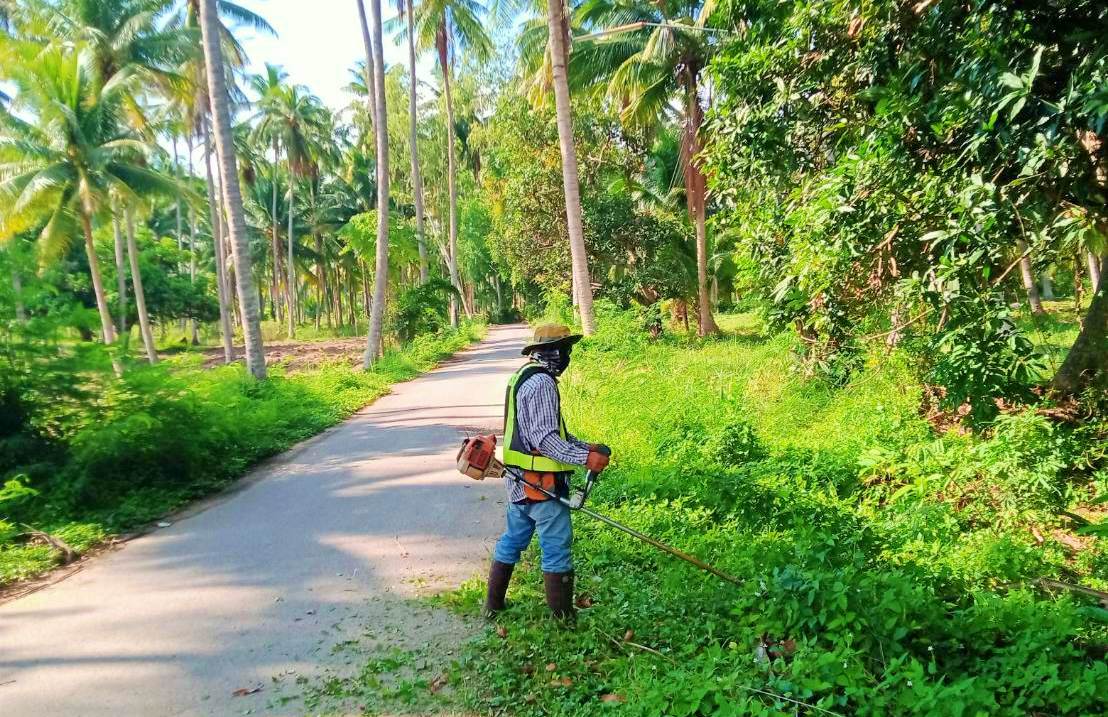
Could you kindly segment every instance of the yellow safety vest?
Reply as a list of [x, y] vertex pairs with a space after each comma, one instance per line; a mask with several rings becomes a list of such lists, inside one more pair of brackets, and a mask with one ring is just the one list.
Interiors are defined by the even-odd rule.
[[[575, 470], [576, 465], [564, 463], [545, 456], [532, 454], [527, 449], [519, 435], [516, 417], [516, 398], [519, 386], [528, 378], [536, 373], [547, 372], [545, 368], [535, 363], [528, 363], [515, 372], [509, 381], [505, 398], [505, 412], [503, 464], [524, 470], [543, 473], [552, 472], [567, 472]], [[568, 436], [561, 412], [561, 405], [559, 400], [559, 434], [564, 440]]]

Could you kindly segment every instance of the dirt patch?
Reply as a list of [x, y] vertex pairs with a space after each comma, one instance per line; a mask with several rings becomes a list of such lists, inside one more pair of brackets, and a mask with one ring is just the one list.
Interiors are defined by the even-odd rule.
[[[269, 343], [265, 344], [266, 365], [282, 364], [291, 372], [310, 369], [321, 364], [340, 362], [356, 365], [360, 363], [365, 349], [365, 338], [356, 338], [332, 339], [313, 341], [290, 341]], [[204, 356], [203, 367], [212, 368], [223, 364], [223, 347], [212, 347], [198, 350]], [[235, 346], [235, 353], [240, 361], [244, 350], [242, 346]]]

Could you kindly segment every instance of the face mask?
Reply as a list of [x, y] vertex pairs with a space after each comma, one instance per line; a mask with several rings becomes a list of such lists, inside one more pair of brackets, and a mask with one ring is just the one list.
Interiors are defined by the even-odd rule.
[[569, 347], [549, 349], [535, 351], [532, 355], [535, 360], [541, 364], [556, 376], [561, 375], [569, 365], [571, 349]]

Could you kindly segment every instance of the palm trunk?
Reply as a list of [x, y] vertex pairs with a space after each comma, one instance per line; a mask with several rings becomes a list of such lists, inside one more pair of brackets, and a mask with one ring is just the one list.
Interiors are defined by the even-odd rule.
[[13, 267], [11, 273], [11, 278], [15, 308], [15, 314], [17, 322], [21, 324], [25, 324], [27, 320], [27, 316], [25, 307], [22, 297], [22, 282], [18, 267]]
[[337, 318], [337, 328], [341, 331], [345, 323], [344, 310], [342, 301], [343, 281], [342, 272], [340, 268], [336, 268], [334, 277], [334, 281], [331, 285], [333, 310]]
[[114, 244], [114, 254], [117, 277], [117, 287], [119, 298], [119, 312], [118, 329], [121, 336], [126, 335], [128, 331], [126, 313], [127, 315], [127, 288], [124, 244], [118, 219], [113, 206], [112, 215], [113, 236]]
[[278, 235], [278, 224], [277, 209], [278, 187], [276, 170], [279, 159], [279, 152], [276, 139], [272, 142], [273, 156], [273, 161], [271, 177], [271, 246], [273, 257], [271, 298], [273, 309], [273, 318], [276, 322], [281, 320], [279, 295], [280, 291], [280, 247]]
[[86, 253], [97, 307], [102, 326], [102, 338], [105, 345], [113, 344], [116, 340], [115, 328], [106, 299], [104, 291], [98, 258], [96, 254], [90, 217], [86, 209], [82, 207], [79, 211], [80, 219], [84, 233]]
[[1044, 313], [1044, 311], [1035, 280], [1027, 244], [1022, 238], [1017, 241], [1017, 248], [1020, 253], [1020, 257], [1019, 264], [1022, 282], [1026, 292], [1032, 313], [1038, 315]]
[[567, 223], [571, 256], [574, 292], [584, 335], [591, 335], [595, 330], [592, 295], [583, 230], [577, 160], [573, 131], [572, 112], [566, 67], [568, 54], [565, 9], [564, 0], [548, 0], [548, 28], [558, 131], [560, 144]]
[[381, 350], [382, 340], [382, 328], [388, 279], [389, 179], [389, 162], [386, 123], [386, 104], [384, 88], [384, 67], [382, 53], [382, 26], [380, 0], [371, 0], [372, 20], [372, 47], [376, 50], [371, 57], [375, 82], [374, 111], [380, 122], [381, 131], [376, 132], [376, 149], [378, 193], [376, 264], [373, 299], [367, 343], [363, 364], [367, 370], [373, 366]]
[[373, 58], [375, 54], [363, 0], [356, 0], [366, 60], [365, 68], [367, 96], [370, 111], [369, 116], [372, 131], [376, 133], [377, 121], [376, 113], [374, 63]]
[[[195, 284], [197, 267], [196, 254], [196, 214], [194, 209], [189, 207], [189, 270], [190, 284]], [[194, 176], [193, 157], [194, 147], [191, 127], [186, 136], [186, 143], [188, 154], [189, 177]], [[199, 344], [198, 327], [195, 318], [189, 318], [189, 332], [191, 344], [195, 346]]]
[[410, 72], [409, 85], [409, 119], [411, 166], [411, 177], [416, 218], [416, 234], [419, 256], [419, 275], [421, 284], [426, 284], [429, 277], [424, 221], [423, 186], [418, 153], [417, 114], [417, 74], [414, 32], [414, 9], [412, 0], [407, 0], [408, 40], [409, 68]]
[[289, 195], [288, 218], [288, 250], [286, 259], [287, 263], [286, 292], [286, 309], [288, 329], [288, 335], [290, 339], [295, 337], [296, 309], [296, 295], [297, 297], [294, 255], [294, 200], [295, 194], [293, 168], [289, 161]]
[[209, 203], [214, 250], [213, 254], [215, 262], [220, 319], [220, 326], [226, 364], [234, 361], [233, 333], [228, 310], [228, 294], [225, 274], [226, 262], [222, 238], [222, 224], [219, 207], [215, 195], [211, 159], [212, 146], [207, 114], [205, 113], [202, 118], [204, 141], [207, 199]]
[[1094, 293], [1099, 289], [1101, 281], [1102, 269], [1099, 259], [1095, 253], [1090, 250], [1086, 250], [1086, 261], [1092, 287]]
[[1041, 287], [1041, 296], [1043, 300], [1054, 300], [1055, 296], [1053, 290], [1053, 280], [1049, 273], [1044, 272], [1041, 277], [1040, 281]]
[[[176, 235], [178, 251], [183, 251], [183, 227], [180, 195], [178, 191], [175, 198], [176, 228]], [[177, 137], [174, 130], [172, 139], [173, 159], [173, 171], [175, 179], [179, 179], [179, 159]]]
[[320, 327], [323, 314], [326, 310], [328, 327], [331, 323], [327, 273], [323, 256], [324, 248], [322, 238], [318, 230], [318, 221], [314, 179], [309, 182], [311, 215], [312, 219], [311, 226], [311, 232], [317, 257], [316, 262], [318, 290], [318, 302], [315, 319], [315, 326], [318, 331]]
[[698, 334], [702, 337], [719, 332], [712, 313], [708, 285], [706, 227], [706, 179], [697, 164], [700, 149], [699, 133], [702, 117], [695, 69], [685, 67], [686, 105], [685, 137], [683, 142], [687, 200], [689, 212], [695, 224], [698, 296]]
[[261, 335], [258, 296], [254, 281], [250, 251], [244, 216], [233, 143], [229, 101], [225, 82], [218, 14], [215, 0], [200, 0], [201, 22], [207, 75], [225, 205], [228, 217], [236, 282], [243, 328], [247, 369], [256, 379], [264, 379], [266, 375], [264, 348]]
[[457, 293], [450, 297], [450, 322], [453, 327], [457, 327], [459, 322], [458, 311], [458, 304], [462, 296], [462, 290], [457, 263], [457, 190], [456, 181], [455, 134], [448, 53], [444, 49], [440, 54], [446, 110], [447, 138], [449, 220], [447, 253], [448, 271], [451, 283]]
[[139, 258], [135, 235], [133, 212], [129, 207], [126, 211], [127, 246], [131, 271], [132, 284], [134, 288], [135, 300], [142, 339], [149, 363], [156, 364], [158, 359], [150, 322], [146, 306], [143, 286], [138, 258]]

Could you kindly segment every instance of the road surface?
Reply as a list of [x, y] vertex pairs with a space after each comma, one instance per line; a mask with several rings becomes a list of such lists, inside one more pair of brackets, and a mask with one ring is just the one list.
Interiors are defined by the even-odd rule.
[[[273, 698], [298, 677], [316, 678], [344, 656], [337, 644], [390, 632], [409, 642], [458, 638], [459, 621], [444, 613], [411, 615], [410, 597], [456, 585], [483, 569], [502, 522], [503, 490], [498, 481], [479, 483], [460, 477], [453, 464], [461, 433], [500, 427], [503, 389], [511, 372], [522, 362], [518, 352], [528, 335], [524, 326], [492, 327], [484, 341], [431, 372], [402, 385], [351, 419], [270, 462], [246, 478], [240, 490], [88, 564], [86, 568], [58, 584], [0, 606], [0, 715], [7, 717], [104, 717], [302, 713], [295, 702], [282, 706]], [[260, 686], [259, 692], [243, 696], [232, 693]]]

